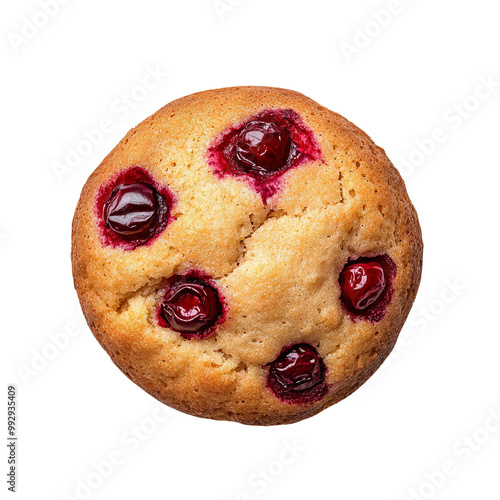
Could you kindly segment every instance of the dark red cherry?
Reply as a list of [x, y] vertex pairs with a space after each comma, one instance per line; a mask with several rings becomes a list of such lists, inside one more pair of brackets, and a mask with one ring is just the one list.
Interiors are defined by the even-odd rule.
[[292, 346], [284, 351], [275, 361], [270, 364], [268, 379], [268, 384], [272, 391], [279, 397], [286, 402], [311, 402], [321, 398], [326, 393], [326, 386], [324, 382], [326, 368], [321, 358], [315, 348], [308, 344], [303, 343]]
[[117, 185], [113, 190], [104, 205], [103, 211], [103, 215], [105, 226], [109, 228], [123, 239], [127, 241], [148, 239], [153, 235], [158, 219], [158, 194], [153, 186], [147, 183], [141, 182], [135, 182]]
[[188, 276], [179, 276], [171, 279], [161, 305], [160, 312], [161, 317], [171, 329], [180, 333], [187, 338], [196, 337], [200, 338], [207, 337], [212, 333], [210, 330], [220, 318], [222, 313], [222, 305], [217, 290], [206, 281], [199, 278]]
[[342, 292], [341, 298], [348, 309], [354, 312], [362, 312], [373, 306], [382, 295], [386, 287], [386, 278], [383, 266], [379, 262], [374, 261], [370, 262], [361, 262], [348, 264], [341, 273], [339, 280]]
[[237, 163], [246, 170], [251, 170], [269, 173], [273, 173], [283, 168], [287, 162], [290, 155], [291, 141], [290, 131], [271, 122], [259, 121], [250, 121], [244, 128], [239, 135], [236, 144], [235, 152]]
[[291, 109], [266, 109], [257, 114], [234, 126], [229, 127], [216, 137], [208, 149], [208, 163], [219, 178], [229, 176], [242, 177], [261, 197], [263, 202], [267, 204], [268, 200], [280, 190], [283, 184], [282, 176], [289, 170], [309, 162], [320, 160], [322, 156], [321, 150], [315, 134], [303, 121], [299, 114]]

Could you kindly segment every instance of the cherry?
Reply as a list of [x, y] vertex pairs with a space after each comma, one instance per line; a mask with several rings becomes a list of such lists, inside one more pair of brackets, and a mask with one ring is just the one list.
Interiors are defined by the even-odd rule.
[[379, 262], [373, 261], [369, 262], [361, 262], [348, 264], [341, 273], [339, 280], [342, 292], [341, 298], [348, 309], [354, 312], [362, 312], [374, 305], [382, 295], [386, 287], [386, 278], [384, 268]]
[[309, 403], [320, 399], [325, 393], [327, 389], [324, 381], [326, 368], [321, 358], [315, 348], [308, 344], [301, 343], [294, 345], [283, 351], [277, 359], [270, 364], [268, 379], [268, 385], [274, 394], [286, 402]]
[[268, 173], [273, 173], [283, 168], [287, 162], [290, 155], [291, 141], [290, 131], [285, 128], [281, 128], [276, 124], [269, 121], [250, 121], [243, 129], [239, 135], [236, 144], [235, 151], [237, 163], [246, 170], [253, 170]]
[[176, 276], [167, 284], [167, 289], [160, 307], [160, 317], [165, 323], [161, 326], [166, 326], [179, 333], [186, 338], [206, 338], [213, 333], [213, 327], [222, 315], [222, 305], [217, 290], [205, 280], [192, 276]]
[[249, 117], [242, 123], [229, 127], [216, 137], [208, 147], [208, 163], [218, 177], [234, 176], [243, 178], [261, 197], [264, 204], [281, 189], [284, 180], [282, 176], [289, 170], [309, 162], [320, 160], [322, 155], [317, 139], [314, 133], [303, 121], [298, 113], [292, 109], [266, 109], [255, 115]]
[[107, 246], [131, 251], [141, 246], [148, 245], [158, 238], [170, 223], [174, 221], [172, 214], [172, 209], [176, 202], [175, 196], [166, 185], [162, 185], [157, 182], [148, 170], [140, 166], [132, 166], [118, 173], [99, 188], [95, 201], [94, 211], [100, 231], [102, 243]]
[[117, 185], [113, 190], [104, 205], [103, 214], [105, 225], [126, 241], [149, 239], [153, 235], [158, 219], [158, 194], [153, 186], [144, 182], [134, 182]]

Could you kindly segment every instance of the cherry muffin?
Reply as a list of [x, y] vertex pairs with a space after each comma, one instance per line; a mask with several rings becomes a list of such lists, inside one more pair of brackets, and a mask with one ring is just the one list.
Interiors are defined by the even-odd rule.
[[72, 255], [74, 282], [90, 329], [117, 366], [134, 382], [165, 404], [191, 415], [261, 425], [292, 423], [313, 415], [351, 394], [373, 374], [392, 349], [416, 295], [420, 280], [423, 247], [418, 219], [401, 178], [381, 148], [352, 123], [297, 92], [265, 87], [237, 87], [197, 93], [170, 103], [128, 133], [91, 176], [82, 191], [73, 222]]

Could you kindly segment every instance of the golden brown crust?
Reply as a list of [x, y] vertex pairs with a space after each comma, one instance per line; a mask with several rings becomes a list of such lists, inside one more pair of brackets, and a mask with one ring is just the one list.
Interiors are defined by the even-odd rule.
[[[339, 115], [294, 91], [263, 87], [237, 87], [197, 93], [172, 102], [131, 130], [86, 181], [73, 220], [72, 257], [75, 286], [90, 329], [117, 366], [134, 382], [162, 402], [181, 411], [203, 417], [261, 425], [289, 423], [311, 416], [346, 397], [364, 383], [390, 353], [414, 300], [420, 281], [423, 248], [419, 222], [400, 176], [381, 148], [377, 147], [365, 133]], [[238, 177], [216, 178], [207, 163], [207, 147], [226, 128], [268, 108], [293, 108], [316, 135], [324, 159], [287, 171], [282, 189], [265, 205], [257, 193]], [[94, 211], [97, 192], [114, 174], [132, 166], [143, 166], [161, 184], [167, 185], [178, 199], [173, 210], [176, 218], [152, 245], [129, 251], [102, 245]], [[164, 279], [194, 267], [214, 277], [228, 304], [228, 317], [213, 337], [201, 341], [184, 339], [174, 332], [157, 325], [153, 314]], [[365, 321], [353, 322], [340, 306], [338, 274], [349, 257], [387, 253], [397, 264], [394, 295], [384, 318], [376, 325]], [[327, 367], [328, 395], [316, 403], [300, 406], [280, 402], [266, 387], [266, 364], [275, 359], [284, 346], [297, 342], [308, 342], [316, 347]]]

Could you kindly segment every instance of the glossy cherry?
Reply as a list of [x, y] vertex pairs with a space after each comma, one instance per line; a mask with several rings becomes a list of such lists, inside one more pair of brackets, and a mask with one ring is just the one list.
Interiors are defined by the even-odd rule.
[[386, 287], [386, 277], [384, 268], [380, 262], [373, 261], [371, 262], [361, 262], [348, 264], [341, 273], [339, 280], [342, 292], [341, 298], [348, 309], [354, 312], [361, 312], [366, 310], [375, 304], [382, 295]]
[[186, 338], [206, 338], [213, 333], [212, 329], [222, 315], [222, 305], [217, 290], [204, 279], [191, 276], [177, 276], [168, 283], [166, 292], [160, 307], [160, 316], [166, 326], [179, 333]]
[[326, 368], [321, 358], [315, 348], [308, 344], [301, 343], [294, 345], [283, 351], [277, 359], [269, 365], [268, 385], [275, 395], [286, 402], [308, 403], [320, 399], [326, 392], [325, 378]]
[[236, 160], [239, 165], [246, 170], [251, 170], [269, 173], [273, 173], [283, 168], [286, 164], [290, 156], [291, 140], [290, 131], [285, 128], [281, 128], [276, 124], [269, 121], [250, 121], [243, 129], [238, 137], [235, 148]]
[[158, 194], [153, 186], [144, 182], [134, 182], [121, 184], [115, 187], [103, 207], [103, 215], [105, 226], [111, 230], [124, 240], [128, 241], [137, 240], [144, 240], [149, 238], [154, 234], [158, 219]]
[[286, 172], [308, 162], [317, 161], [321, 159], [322, 154], [314, 132], [305, 124], [299, 114], [292, 109], [266, 109], [255, 115], [248, 117], [245, 121], [230, 127], [217, 136], [208, 148], [208, 162], [216, 175], [220, 177], [232, 176], [241, 177], [254, 189], [258, 192], [265, 203], [280, 190], [285, 180], [281, 178]]

